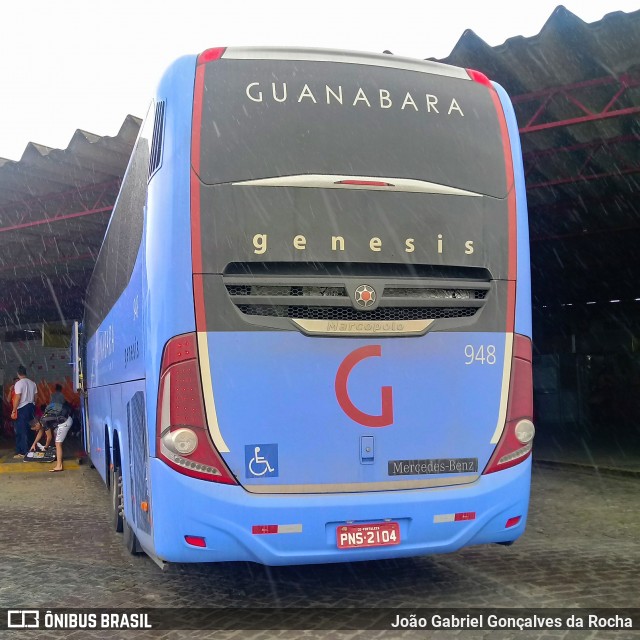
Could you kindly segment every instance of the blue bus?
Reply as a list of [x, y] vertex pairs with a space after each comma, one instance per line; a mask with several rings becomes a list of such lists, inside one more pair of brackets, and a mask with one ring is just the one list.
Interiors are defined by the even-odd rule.
[[356, 561], [448, 552], [479, 543], [513, 543], [525, 530], [530, 489], [532, 438], [531, 314], [527, 215], [520, 145], [513, 109], [503, 89], [476, 71], [394, 56], [326, 50], [228, 47], [180, 58], [163, 74], [134, 148], [87, 293], [83, 330], [84, 437], [89, 456], [111, 492], [114, 526], [132, 553], [145, 552], [157, 562], [253, 561], [269, 565]]

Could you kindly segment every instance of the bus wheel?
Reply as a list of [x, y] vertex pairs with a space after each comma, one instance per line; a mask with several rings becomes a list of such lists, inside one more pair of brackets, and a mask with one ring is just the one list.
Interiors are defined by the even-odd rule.
[[127, 549], [131, 555], [137, 555], [143, 553], [143, 550], [133, 530], [130, 526], [126, 519], [123, 519], [123, 540]]
[[110, 474], [110, 487], [112, 500], [113, 518], [113, 524], [115, 531], [119, 533], [123, 532], [123, 513], [124, 509], [123, 504], [122, 476], [119, 468], [112, 467]]

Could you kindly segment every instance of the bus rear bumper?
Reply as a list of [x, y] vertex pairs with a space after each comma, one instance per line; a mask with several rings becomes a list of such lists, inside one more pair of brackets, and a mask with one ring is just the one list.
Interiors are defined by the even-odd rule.
[[[168, 562], [252, 561], [267, 565], [283, 565], [359, 561], [452, 552], [466, 546], [487, 543], [511, 543], [523, 534], [526, 524], [530, 489], [531, 459], [509, 469], [483, 476], [472, 484], [451, 488], [445, 488], [362, 493], [286, 495], [251, 494], [239, 486], [223, 485], [191, 478], [174, 471], [156, 458], [151, 458], [151, 513], [155, 554]], [[336, 533], [338, 527], [347, 523], [379, 523], [386, 520], [399, 523], [400, 543], [395, 545], [342, 550], [337, 548]], [[185, 541], [185, 536], [204, 538], [205, 547], [193, 546]], [[266, 526], [277, 532], [262, 534], [253, 528]], [[507, 527], [507, 522], [519, 518], [517, 524]], [[455, 514], [465, 514], [456, 521]]]

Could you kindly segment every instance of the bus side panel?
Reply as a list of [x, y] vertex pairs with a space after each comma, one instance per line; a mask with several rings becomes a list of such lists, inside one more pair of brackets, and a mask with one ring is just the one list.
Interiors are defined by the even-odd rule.
[[[144, 342], [141, 295], [142, 262], [140, 254], [130, 281], [123, 293], [109, 313], [94, 336], [90, 338], [87, 348], [87, 367], [90, 373], [87, 402], [90, 427], [85, 426], [85, 438], [89, 438], [90, 456], [93, 463], [106, 482], [108, 473], [107, 464], [114, 461], [113, 452], [113, 436], [112, 429], [116, 424], [111, 419], [116, 416], [121, 420], [117, 407], [120, 403], [118, 383], [128, 379], [142, 378], [144, 371], [143, 366]], [[106, 445], [111, 449], [107, 460], [105, 449]]]
[[89, 374], [88, 389], [116, 384], [128, 380], [144, 378], [144, 360], [145, 340], [143, 320], [142, 279], [142, 252], [140, 252], [130, 279], [122, 294], [107, 315], [94, 335], [90, 338], [87, 349], [87, 367]]
[[85, 437], [90, 437], [90, 459], [105, 483], [107, 482], [106, 468], [107, 460], [107, 450], [111, 445], [111, 395], [109, 387], [101, 387], [88, 390], [88, 417], [91, 428], [85, 430]]
[[171, 337], [195, 330], [194, 303], [191, 251], [190, 197], [190, 155], [195, 57], [189, 56], [179, 60], [168, 70], [157, 89], [156, 100], [166, 102], [161, 166], [149, 182], [144, 235], [145, 259], [145, 333], [148, 340], [146, 356], [146, 410], [150, 455], [155, 457], [155, 419], [161, 360], [164, 346]]
[[516, 194], [517, 228], [517, 282], [516, 305], [515, 332], [532, 338], [531, 297], [530, 256], [528, 217], [526, 198], [526, 191], [521, 146], [517, 122], [511, 101], [505, 91], [500, 85], [493, 83], [501, 102], [504, 112], [510, 138]]

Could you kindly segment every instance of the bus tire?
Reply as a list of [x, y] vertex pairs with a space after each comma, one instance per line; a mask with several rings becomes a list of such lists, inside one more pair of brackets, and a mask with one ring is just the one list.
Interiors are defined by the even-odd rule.
[[130, 554], [134, 555], [138, 555], [144, 552], [133, 530], [125, 518], [123, 521], [123, 541], [126, 547]]
[[112, 509], [113, 511], [112, 520], [114, 528], [117, 533], [123, 533], [123, 521], [124, 523], [123, 512], [124, 509], [122, 491], [122, 477], [120, 469], [113, 466], [110, 472], [110, 488], [112, 500]]

